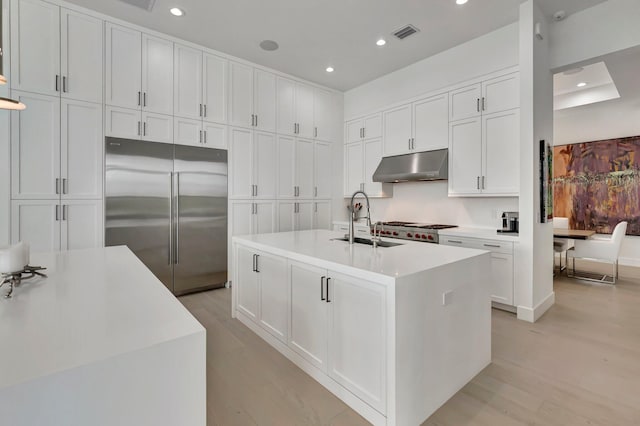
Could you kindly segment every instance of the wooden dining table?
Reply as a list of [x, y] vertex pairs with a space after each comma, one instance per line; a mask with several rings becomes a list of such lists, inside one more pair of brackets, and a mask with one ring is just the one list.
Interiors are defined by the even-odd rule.
[[584, 230], [568, 229], [564, 229], [554, 228], [554, 238], [563, 238], [581, 240], [585, 240], [590, 238], [597, 233], [592, 230]]

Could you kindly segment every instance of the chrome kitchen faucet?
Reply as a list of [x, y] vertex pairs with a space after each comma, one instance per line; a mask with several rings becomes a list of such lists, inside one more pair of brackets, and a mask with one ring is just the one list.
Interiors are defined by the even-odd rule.
[[366, 201], [367, 215], [366, 214], [367, 224], [369, 230], [371, 226], [370, 211], [370, 206], [369, 199], [367, 195], [364, 191], [359, 190], [354, 192], [351, 198], [350, 203], [350, 207], [349, 205], [351, 211], [349, 225], [349, 244], [354, 244], [354, 221], [360, 219], [356, 215], [356, 210], [353, 203], [356, 195], [361, 194], [365, 197]]

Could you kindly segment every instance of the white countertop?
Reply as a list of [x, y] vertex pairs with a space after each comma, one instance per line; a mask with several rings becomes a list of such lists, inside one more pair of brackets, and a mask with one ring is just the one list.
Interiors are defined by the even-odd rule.
[[25, 281], [13, 291], [13, 299], [4, 299], [6, 286], [0, 290], [0, 389], [36, 378], [99, 361], [117, 355], [134, 351], [203, 331], [201, 325], [126, 246], [97, 249], [31, 254], [31, 264], [47, 267], [47, 278], [35, 278]]
[[332, 239], [343, 237], [343, 233], [324, 230], [310, 230], [268, 234], [250, 235], [233, 237], [233, 241], [241, 243], [259, 250], [262, 249], [271, 253], [289, 257], [300, 262], [315, 263], [322, 262], [325, 267], [341, 272], [381, 282], [392, 282], [394, 278], [410, 275], [469, 258], [481, 255], [486, 251], [386, 238], [382, 240], [403, 244], [393, 247], [379, 247], [374, 250], [372, 246], [361, 244], [351, 245], [344, 241], [337, 241]]
[[502, 233], [498, 233], [496, 229], [490, 228], [460, 227], [455, 228], [451, 228], [440, 230], [438, 230], [438, 234], [442, 236], [452, 236], [476, 238], [496, 240], [497, 241], [518, 242], [519, 238], [518, 234]]

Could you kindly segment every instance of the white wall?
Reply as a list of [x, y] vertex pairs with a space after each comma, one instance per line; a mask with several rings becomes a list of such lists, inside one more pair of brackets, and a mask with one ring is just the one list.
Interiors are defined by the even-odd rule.
[[[518, 24], [514, 23], [485, 35], [423, 60], [346, 92], [344, 100], [345, 119], [375, 111], [391, 104], [477, 77], [518, 65]], [[446, 182], [415, 182], [394, 184], [394, 198], [372, 200], [372, 220], [404, 220], [497, 228], [501, 222], [495, 217], [503, 211], [517, 211], [518, 203], [517, 198], [448, 198]], [[346, 220], [348, 216], [346, 207], [349, 202], [345, 200], [333, 217], [337, 220]]]
[[500, 70], [518, 65], [518, 24], [514, 23], [408, 66], [350, 90], [345, 93], [345, 119], [349, 119], [419, 95]]

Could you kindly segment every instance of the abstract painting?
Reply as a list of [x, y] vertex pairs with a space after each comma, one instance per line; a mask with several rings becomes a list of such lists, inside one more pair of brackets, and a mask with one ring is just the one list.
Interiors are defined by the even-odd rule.
[[627, 235], [640, 235], [640, 136], [558, 146], [554, 147], [553, 185], [554, 207], [554, 217], [568, 217], [572, 229], [594, 230], [598, 233], [610, 234], [618, 222], [628, 221]]
[[540, 223], [547, 223], [552, 221], [553, 217], [553, 179], [552, 181], [553, 173], [552, 167], [553, 165], [553, 152], [549, 143], [542, 139], [539, 143], [539, 165], [540, 187]]

